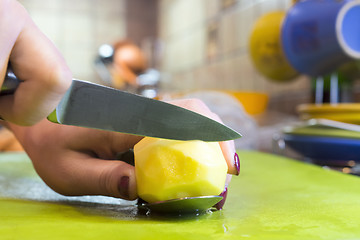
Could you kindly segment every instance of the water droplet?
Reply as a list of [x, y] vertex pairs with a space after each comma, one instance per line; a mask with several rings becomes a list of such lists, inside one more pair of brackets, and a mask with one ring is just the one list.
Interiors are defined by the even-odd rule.
[[207, 209], [205, 213], [208, 214], [212, 214], [214, 212], [210, 209]]
[[224, 224], [223, 223], [223, 228], [225, 234], [228, 230], [228, 227]]

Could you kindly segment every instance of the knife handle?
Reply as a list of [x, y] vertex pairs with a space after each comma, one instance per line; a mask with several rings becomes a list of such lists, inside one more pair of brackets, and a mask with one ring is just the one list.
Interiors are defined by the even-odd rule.
[[8, 66], [4, 79], [3, 85], [1, 87], [0, 95], [2, 95], [13, 94], [19, 85], [22, 81], [17, 78], [16, 76], [13, 72], [10, 66]]

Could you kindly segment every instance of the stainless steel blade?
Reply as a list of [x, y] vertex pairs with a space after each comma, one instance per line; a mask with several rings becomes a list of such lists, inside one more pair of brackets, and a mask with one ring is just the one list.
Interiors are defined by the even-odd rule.
[[223, 141], [241, 138], [240, 134], [228, 127], [218, 122], [204, 116], [180, 107], [160, 101], [144, 97], [104, 86], [79, 80], [73, 80], [72, 85], [56, 109], [56, 120], [53, 115], [49, 120], [63, 124], [113, 131], [143, 136], [171, 139], [184, 140]]
[[201, 196], [199, 197], [187, 197], [158, 202], [152, 203], [144, 203], [137, 206], [142, 209], [149, 210], [152, 212], [159, 213], [173, 214], [190, 213], [203, 212], [209, 209], [219, 202], [224, 198], [220, 196]]

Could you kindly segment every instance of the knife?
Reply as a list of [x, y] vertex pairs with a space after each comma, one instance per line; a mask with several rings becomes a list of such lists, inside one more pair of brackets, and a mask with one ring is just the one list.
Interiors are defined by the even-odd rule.
[[[142, 136], [180, 140], [226, 141], [241, 138], [240, 134], [228, 127], [220, 123], [195, 112], [164, 102], [93, 83], [85, 81], [73, 79], [71, 86], [67, 91], [54, 111], [48, 116], [48, 120], [55, 123], [90, 128], [113, 131]], [[21, 82], [9, 67], [6, 74], [0, 95], [9, 94], [13, 93]]]

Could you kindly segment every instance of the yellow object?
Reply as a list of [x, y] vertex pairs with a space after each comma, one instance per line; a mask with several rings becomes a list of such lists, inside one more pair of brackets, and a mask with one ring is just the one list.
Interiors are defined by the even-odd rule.
[[271, 80], [279, 82], [286, 82], [295, 78], [298, 74], [296, 70], [289, 64], [283, 52], [281, 42], [281, 26], [286, 13], [282, 11], [276, 11], [267, 14], [258, 19], [255, 24], [251, 33], [249, 47], [250, 45], [250, 52], [251, 58], [257, 70], [262, 74]]
[[224, 189], [225, 181], [228, 169], [219, 144], [214, 142], [205, 142], [196, 140], [192, 141], [180, 141], [146, 137], [134, 146], [135, 162], [135, 168], [137, 183], [137, 188], [139, 197], [150, 203], [184, 197], [191, 197], [211, 195], [219, 195]]
[[224, 92], [234, 97], [243, 105], [244, 109], [248, 114], [253, 115], [264, 113], [268, 105], [269, 96], [265, 93], [257, 92], [248, 92], [238, 91], [228, 90], [224, 90]]
[[337, 104], [302, 104], [297, 107], [297, 110], [299, 114], [301, 119], [306, 120], [314, 118], [320, 118], [343, 122], [356, 124], [360, 124], [360, 104], [356, 103], [341, 103]]

